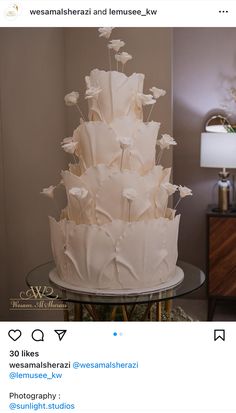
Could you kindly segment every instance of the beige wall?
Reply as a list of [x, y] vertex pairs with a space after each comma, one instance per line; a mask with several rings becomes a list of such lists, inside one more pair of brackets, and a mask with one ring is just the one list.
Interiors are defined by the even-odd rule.
[[[97, 29], [81, 29], [0, 29], [1, 60], [0, 64], [1, 76], [0, 80], [1, 92], [1, 117], [0, 192], [0, 219], [1, 231], [0, 235], [1, 295], [0, 305], [2, 306], [0, 319], [17, 319], [21, 320], [62, 318], [62, 314], [18, 312], [8, 313], [8, 297], [18, 296], [20, 290], [25, 289], [25, 275], [33, 267], [51, 258], [47, 215], [56, 213], [51, 201], [39, 195], [42, 188], [58, 182], [61, 169], [65, 168], [68, 158], [61, 150], [59, 145], [62, 138], [70, 135], [78, 123], [78, 115], [74, 108], [64, 108], [64, 94], [73, 90], [85, 91], [84, 77], [92, 69], [96, 67], [107, 69], [107, 55], [106, 40], [98, 38]], [[172, 127], [171, 109], [172, 101], [171, 85], [172, 31], [168, 29], [118, 29], [117, 36], [126, 40], [126, 48], [135, 58], [127, 64], [127, 72], [139, 71], [146, 74], [145, 93], [154, 85], [167, 90], [168, 94], [158, 102], [153, 113], [153, 119], [160, 121], [162, 125], [161, 132], [171, 133]], [[170, 151], [164, 162], [171, 166], [172, 156]], [[87, 113], [86, 103], [82, 103], [83, 110]]]
[[[49, 243], [48, 222], [47, 215], [55, 211], [48, 200], [39, 195], [42, 188], [59, 181], [59, 172], [64, 162], [64, 156], [58, 145], [65, 132], [64, 109], [63, 101], [64, 91], [64, 46], [63, 29], [1, 29], [0, 33], [1, 51], [1, 133], [2, 140], [1, 155], [1, 169], [3, 176], [0, 181], [1, 189], [1, 213], [3, 213], [6, 232], [1, 232], [1, 243], [4, 239], [4, 245], [6, 253], [5, 260], [1, 257], [1, 278], [8, 283], [8, 293], [1, 289], [1, 297], [11, 297], [18, 296], [20, 290], [25, 289], [25, 275], [33, 267], [50, 259], [51, 255]], [[50, 315], [31, 314], [15, 311], [8, 315], [6, 306], [5, 311], [1, 310], [1, 319], [24, 319], [50, 317]]]
[[173, 123], [174, 135], [178, 140], [178, 145], [174, 150], [174, 176], [175, 182], [186, 185], [193, 189], [194, 196], [180, 204], [181, 219], [179, 245], [179, 251], [180, 257], [205, 269], [206, 265], [206, 206], [212, 202], [212, 190], [218, 178], [218, 169], [200, 168], [200, 137], [207, 115], [213, 111], [222, 113], [222, 106], [225, 102], [227, 90], [235, 77], [235, 51], [236, 29], [228, 29], [222, 28], [214, 29], [186, 29], [182, 29], [174, 29], [173, 81], [174, 111], [174, 119]]

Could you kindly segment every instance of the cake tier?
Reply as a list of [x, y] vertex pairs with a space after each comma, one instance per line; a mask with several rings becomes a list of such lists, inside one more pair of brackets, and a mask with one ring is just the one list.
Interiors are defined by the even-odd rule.
[[[62, 178], [66, 189], [68, 201], [68, 219], [76, 223], [97, 224], [102, 225], [115, 219], [120, 219], [126, 221], [134, 221], [157, 218], [164, 215], [167, 207], [168, 197], [166, 190], [162, 188], [161, 184], [169, 182], [170, 174], [170, 169], [164, 169], [160, 166], [155, 166], [147, 175], [141, 176], [136, 172], [126, 170], [122, 171], [102, 165], [90, 168], [81, 176], [77, 176], [73, 173], [69, 171], [62, 172]], [[84, 188], [88, 192], [85, 197], [79, 198], [69, 191], [73, 188], [80, 189]], [[130, 200], [124, 195], [127, 190], [135, 193], [134, 199]], [[76, 167], [72, 165], [72, 170], [75, 172]]]
[[128, 77], [124, 73], [115, 71], [108, 71], [108, 72], [101, 70], [95, 69], [91, 71], [90, 76], [85, 76], [86, 84], [88, 89], [93, 88], [100, 88], [101, 92], [97, 95], [88, 99], [89, 111], [89, 120], [101, 120], [110, 124], [115, 119], [123, 116], [130, 115], [136, 118], [142, 119], [142, 106], [138, 101], [137, 94], [143, 92], [144, 75], [135, 73]]
[[[72, 140], [78, 142], [76, 153], [80, 160], [81, 173], [90, 167], [99, 164], [103, 164], [120, 168], [122, 157], [122, 167], [125, 169], [136, 170], [142, 175], [146, 173], [155, 166], [155, 148], [160, 124], [156, 122], [144, 123], [127, 115], [126, 117], [114, 119], [110, 125], [100, 121], [88, 122], [83, 122], [74, 132]], [[122, 156], [122, 150], [119, 142], [119, 138], [130, 137], [133, 143], [126, 149]]]
[[151, 288], [155, 289], [174, 275], [177, 258], [177, 244], [179, 221], [179, 215], [172, 220], [161, 218], [153, 220], [129, 223], [117, 220], [102, 226], [92, 225], [77, 225], [73, 222], [65, 220], [58, 222], [50, 217], [50, 224], [52, 248], [58, 274], [63, 281], [82, 289], [90, 289], [113, 290]]

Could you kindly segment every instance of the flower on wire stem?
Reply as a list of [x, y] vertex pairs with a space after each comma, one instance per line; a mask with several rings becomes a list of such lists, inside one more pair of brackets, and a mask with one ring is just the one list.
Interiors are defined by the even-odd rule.
[[123, 164], [124, 152], [126, 149], [132, 146], [133, 146], [134, 141], [133, 140], [131, 137], [118, 137], [117, 140], [119, 142], [121, 150], [122, 150], [120, 165], [120, 171], [122, 171]]
[[84, 116], [78, 104], [79, 96], [79, 92], [75, 91], [72, 91], [72, 92], [66, 95], [65, 94], [64, 100], [66, 105], [69, 106], [76, 106], [83, 120], [85, 120]]
[[102, 27], [98, 29], [99, 35], [99, 37], [103, 37], [107, 39], [109, 39], [113, 29], [113, 27]]
[[145, 106], [148, 105], [152, 105], [156, 103], [156, 101], [157, 100], [153, 99], [153, 95], [149, 94], [138, 93], [137, 96], [138, 103], [141, 107], [141, 105]]
[[187, 196], [192, 196], [192, 190], [189, 188], [188, 187], [179, 185], [179, 187], [180, 197], [183, 198]]
[[79, 92], [75, 91], [72, 91], [72, 92], [65, 95], [64, 100], [66, 105], [69, 106], [73, 106], [77, 105], [79, 98]]
[[128, 203], [128, 217], [129, 223], [131, 220], [131, 205], [133, 201], [137, 198], [137, 192], [134, 188], [130, 187], [132, 188], [127, 187], [126, 189], [125, 187], [122, 193], [122, 196], [127, 199]]
[[65, 139], [64, 137], [61, 143], [61, 145], [68, 144], [68, 143], [72, 143], [73, 141], [73, 137], [66, 137]]
[[167, 134], [163, 134], [161, 139], [157, 140], [157, 145], [161, 147], [160, 148], [161, 150], [165, 149], [169, 149], [171, 147], [169, 146], [175, 145], [177, 144], [173, 137], [171, 137], [171, 136]]
[[118, 63], [119, 61], [122, 65], [122, 73], [124, 70], [124, 66], [128, 61], [132, 59], [132, 56], [130, 54], [126, 52], [121, 52], [123, 53], [119, 53], [115, 54], [115, 59], [117, 62], [117, 72], [118, 70]]
[[78, 200], [80, 200], [86, 198], [88, 194], [88, 190], [86, 188], [82, 187], [74, 187], [69, 190], [69, 194], [71, 195]]
[[174, 208], [175, 210], [179, 204], [181, 200], [182, 199], [187, 196], [192, 196], [193, 194], [191, 189], [185, 186], [183, 186], [179, 185], [178, 190], [179, 188], [179, 194], [180, 196]]
[[44, 189], [39, 193], [42, 194], [50, 198], [50, 199], [54, 199], [54, 191], [56, 188], [57, 187], [52, 185], [46, 188], [42, 188]]
[[149, 89], [152, 93], [154, 98], [157, 99], [161, 97], [166, 95], [166, 91], [162, 89], [160, 89], [156, 87], [153, 87]]
[[101, 93], [102, 89], [98, 87], [94, 87], [92, 86], [86, 90], [85, 95], [85, 99], [98, 98], [98, 95]]
[[70, 154], [74, 154], [76, 149], [77, 143], [77, 142], [70, 141], [70, 142], [62, 144], [62, 148], [65, 152]]
[[133, 188], [125, 188], [122, 193], [122, 196], [128, 200], [129, 201], [134, 201], [137, 197], [137, 191]]
[[133, 140], [131, 137], [118, 137], [117, 140], [119, 142], [121, 149], [127, 149], [129, 147], [133, 146], [134, 141]]
[[116, 52], [118, 52], [122, 46], [123, 47], [125, 44], [125, 42], [119, 39], [115, 40], [113, 40], [109, 41], [108, 46], [107, 44], [108, 49], [111, 49], [115, 51]]
[[167, 192], [168, 196], [170, 196], [176, 192], [178, 188], [178, 186], [170, 183], [168, 181], [167, 183], [161, 184], [161, 187]]

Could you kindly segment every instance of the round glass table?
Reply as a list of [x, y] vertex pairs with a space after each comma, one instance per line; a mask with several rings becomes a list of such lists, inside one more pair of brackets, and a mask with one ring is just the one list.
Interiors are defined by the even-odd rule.
[[[116, 320], [130, 321], [133, 320], [141, 321], [153, 319], [157, 321], [161, 320], [164, 302], [167, 321], [170, 317], [171, 303], [173, 299], [181, 297], [194, 291], [201, 287], [205, 281], [205, 275], [200, 269], [193, 265], [179, 260], [176, 264], [184, 271], [184, 278], [182, 282], [177, 285], [166, 290], [123, 294], [117, 295], [107, 294], [103, 292], [99, 293], [87, 293], [61, 287], [50, 281], [49, 277], [49, 273], [55, 266], [54, 262], [50, 261], [33, 268], [26, 276], [26, 283], [29, 288], [36, 288], [39, 295], [41, 289], [50, 299], [62, 301], [65, 305], [64, 318], [67, 322], [70, 319], [81, 321], [91, 319], [95, 321]], [[139, 319], [134, 315], [138, 305], [142, 305], [142, 311], [139, 311]], [[68, 303], [73, 303], [74, 307], [70, 318], [71, 309]]]

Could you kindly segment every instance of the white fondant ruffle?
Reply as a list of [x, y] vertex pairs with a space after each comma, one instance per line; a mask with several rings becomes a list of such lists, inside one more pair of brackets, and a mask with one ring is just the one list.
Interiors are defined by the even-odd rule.
[[[116, 219], [121, 219], [125, 221], [134, 221], [157, 218], [165, 215], [168, 199], [167, 192], [161, 189], [161, 184], [169, 181], [170, 169], [164, 169], [160, 166], [155, 166], [148, 175], [141, 176], [135, 171], [130, 171], [126, 170], [122, 171], [108, 167], [104, 165], [99, 165], [89, 168], [82, 176], [77, 176], [68, 171], [62, 172], [62, 178], [66, 189], [68, 201], [68, 218], [78, 224], [97, 224], [101, 225]], [[78, 200], [68, 192], [73, 188], [84, 188], [89, 192], [85, 198]], [[136, 190], [137, 196], [131, 203], [123, 196], [123, 191], [128, 188]], [[160, 193], [160, 198], [157, 197]]]
[[109, 125], [101, 121], [89, 122], [84, 122], [74, 131], [73, 140], [78, 142], [76, 153], [80, 160], [81, 168], [83, 172], [90, 167], [99, 164], [103, 164], [120, 168], [122, 152], [118, 139], [120, 137], [130, 137], [133, 141], [133, 145], [125, 150], [124, 152], [122, 165], [124, 169], [136, 170], [142, 175], [146, 173], [154, 167], [155, 163], [155, 146], [160, 124], [155, 122], [144, 123], [128, 116], [116, 119]]
[[50, 217], [50, 224], [52, 248], [55, 261], [60, 278], [82, 288], [94, 288], [103, 290], [118, 289], [131, 289], [156, 287], [170, 278], [174, 272], [177, 259], [177, 244], [179, 221], [179, 215], [172, 220], [161, 218], [153, 220], [128, 223], [123, 221], [117, 220], [102, 226], [92, 225], [77, 225], [73, 222], [64, 220], [57, 222]]
[[86, 76], [86, 82], [88, 87], [98, 87], [103, 90], [95, 97], [88, 99], [89, 111], [89, 120], [101, 120], [108, 123], [112, 122], [114, 118], [118, 118], [122, 116], [130, 115], [136, 118], [142, 119], [142, 109], [137, 104], [137, 93], [142, 93], [143, 89], [144, 75], [142, 74], [134, 73], [128, 77], [123, 73], [115, 71], [106, 71], [95, 69], [91, 71], [90, 76]]

